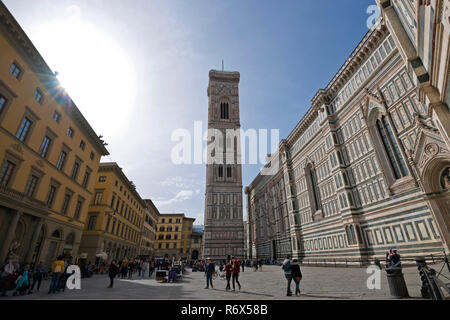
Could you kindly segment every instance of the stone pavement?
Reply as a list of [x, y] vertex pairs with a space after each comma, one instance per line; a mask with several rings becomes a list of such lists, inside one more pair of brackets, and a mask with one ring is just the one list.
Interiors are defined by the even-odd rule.
[[[205, 289], [205, 278], [203, 272], [191, 272], [190, 268], [180, 283], [170, 284], [156, 282], [154, 278], [141, 280], [135, 274], [133, 281], [116, 279], [114, 289], [105, 288], [109, 285], [109, 278], [105, 275], [94, 275], [93, 277], [81, 280], [81, 290], [66, 290], [62, 293], [51, 295], [47, 293], [50, 281], [43, 281], [40, 292], [25, 296], [11, 297], [11, 291], [8, 297], [0, 299], [149, 299], [184, 299], [193, 300], [197, 299], [218, 300], [224, 299], [237, 300], [314, 299], [390, 299], [389, 289], [385, 271], [381, 272], [381, 288], [377, 290], [369, 290], [366, 285], [367, 279], [370, 275], [366, 273], [366, 268], [346, 268], [302, 267], [303, 279], [301, 283], [302, 297], [286, 297], [286, 280], [280, 266], [264, 266], [262, 272], [255, 272], [246, 268], [239, 278], [243, 289], [239, 292], [225, 292], [226, 280], [214, 279], [214, 289]], [[420, 290], [421, 285], [418, 272], [416, 267], [403, 268], [406, 282], [411, 298], [421, 299]], [[439, 271], [441, 265], [432, 267]], [[295, 289], [294, 282], [291, 289]], [[448, 271], [444, 274], [449, 277]]]

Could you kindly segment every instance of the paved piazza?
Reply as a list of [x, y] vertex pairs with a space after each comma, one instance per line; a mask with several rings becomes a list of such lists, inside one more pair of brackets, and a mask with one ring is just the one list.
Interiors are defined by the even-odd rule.
[[[2, 299], [209, 299], [215, 300], [228, 299], [241, 299], [256, 300], [267, 299], [271, 300], [278, 299], [300, 300], [305, 299], [390, 299], [385, 270], [382, 271], [381, 284], [381, 290], [368, 290], [366, 284], [368, 275], [365, 268], [341, 268], [301, 267], [304, 279], [301, 283], [302, 297], [286, 297], [286, 281], [279, 266], [264, 266], [262, 272], [254, 272], [250, 269], [245, 269], [240, 278], [242, 288], [241, 292], [225, 292], [226, 280], [215, 279], [213, 289], [204, 290], [205, 280], [203, 272], [193, 272], [189, 269], [181, 282], [173, 284], [168, 284], [157, 282], [153, 279], [140, 280], [135, 276], [135, 280], [115, 280], [115, 285], [113, 289], [106, 289], [110, 279], [105, 275], [96, 275], [87, 279], [81, 279], [82, 290], [67, 290], [63, 293], [52, 295], [47, 294], [49, 280], [42, 282], [41, 292], [19, 297], [11, 297], [11, 291], [8, 297]], [[405, 279], [408, 287], [409, 293], [412, 298], [420, 298], [420, 281], [417, 268], [413, 267], [404, 268]], [[439, 271], [441, 265], [433, 267]], [[449, 276], [447, 271], [444, 275]], [[293, 283], [292, 289], [296, 288]]]

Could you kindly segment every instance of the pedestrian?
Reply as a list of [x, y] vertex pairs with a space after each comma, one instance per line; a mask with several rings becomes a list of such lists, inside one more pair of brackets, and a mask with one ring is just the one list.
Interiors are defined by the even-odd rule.
[[399, 254], [398, 253], [396, 248], [393, 248], [392, 251], [392, 253], [389, 258], [390, 263], [391, 267], [397, 268], [401, 268], [401, 259]]
[[150, 264], [149, 271], [149, 278], [151, 277], [155, 269], [155, 263], [153, 259], [152, 259]]
[[114, 258], [109, 265], [108, 275], [110, 279], [110, 285], [106, 288], [113, 288], [114, 280], [119, 271], [119, 266], [118, 268], [117, 262]]
[[136, 264], [138, 271], [138, 276], [141, 276], [141, 274], [143, 267], [143, 261], [140, 259], [139, 258], [136, 262]]
[[[65, 290], [67, 281], [69, 277], [69, 274], [67, 273], [67, 269], [70, 265], [70, 262], [67, 262], [67, 264], [65, 268], [63, 273], [61, 274], [58, 286], [57, 292], [59, 293], [61, 289], [64, 293]], [[72, 275], [74, 272], [76, 271], [72, 271]]]
[[282, 268], [284, 272], [285, 276], [287, 280], [287, 296], [292, 296], [291, 287], [292, 278], [291, 263], [291, 259], [292, 259], [290, 255], [288, 255], [286, 259], [284, 261], [282, 265]]
[[392, 253], [392, 249], [391, 249], [386, 253], [386, 257], [385, 261], [386, 265], [386, 269], [390, 267], [391, 266], [390, 257]]
[[262, 271], [263, 261], [261, 258], [259, 261], [259, 271], [263, 272]]
[[48, 293], [56, 293], [58, 289], [58, 286], [61, 275], [64, 270], [64, 262], [62, 256], [58, 256], [57, 260], [54, 261], [51, 268], [52, 276], [50, 285]]
[[127, 277], [128, 265], [128, 260], [125, 258], [122, 259], [121, 268], [121, 278], [123, 279]]
[[32, 285], [31, 286], [29, 290], [29, 293], [32, 293], [37, 282], [37, 291], [39, 292], [44, 273], [46, 272], [46, 269], [41, 260], [38, 265], [34, 268]]
[[242, 263], [242, 272], [244, 272], [245, 262], [244, 260]]
[[134, 267], [134, 261], [132, 261], [131, 258], [128, 264], [128, 279], [132, 279], [132, 277], [135, 265]]
[[241, 290], [241, 286], [239, 282], [240, 265], [238, 260], [234, 257], [232, 258], [233, 266], [232, 274], [233, 286], [233, 291], [235, 291], [235, 283], [237, 283], [239, 287], [239, 290]]
[[291, 264], [291, 268], [292, 278], [294, 280], [296, 287], [295, 294], [296, 296], [300, 296], [301, 293], [300, 288], [300, 282], [302, 279], [302, 275], [299, 263], [297, 259], [294, 259]]
[[11, 259], [10, 259], [2, 266], [2, 271], [0, 275], [0, 284], [1, 296], [6, 296], [7, 294], [7, 290], [9, 290], [11, 286], [11, 282], [13, 281], [15, 268], [13, 263]]
[[230, 281], [232, 274], [233, 267], [229, 261], [227, 261], [225, 268], [225, 273], [227, 282], [226, 291], [230, 290], [231, 289], [230, 285]]
[[212, 259], [208, 258], [207, 261], [208, 262], [205, 268], [206, 281], [206, 285], [205, 289], [209, 289], [209, 284], [213, 289], [213, 283], [212, 279], [213, 275], [215, 272], [215, 264], [210, 260]]
[[23, 270], [16, 281], [17, 285], [13, 294], [13, 296], [15, 296], [19, 294], [22, 295], [24, 295], [26, 291], [29, 287], [29, 282], [30, 284], [29, 278], [30, 274], [29, 273], [29, 266], [30, 265], [26, 264]]
[[144, 278], [145, 278], [146, 275], [149, 269], [149, 263], [145, 258], [142, 263], [141, 277]]

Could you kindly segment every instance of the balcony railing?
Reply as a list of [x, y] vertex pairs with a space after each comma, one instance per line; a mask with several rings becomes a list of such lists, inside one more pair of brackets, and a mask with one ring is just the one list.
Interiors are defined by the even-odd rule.
[[23, 193], [9, 188], [5, 186], [0, 186], [0, 194], [10, 199], [18, 201], [35, 207], [46, 211], [49, 209], [45, 202], [40, 201], [36, 199], [30, 197]]

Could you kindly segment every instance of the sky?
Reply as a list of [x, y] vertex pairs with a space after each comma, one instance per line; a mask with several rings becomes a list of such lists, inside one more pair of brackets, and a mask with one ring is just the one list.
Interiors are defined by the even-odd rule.
[[[242, 129], [279, 129], [279, 139], [287, 137], [311, 105], [311, 100], [318, 90], [327, 85], [368, 30], [367, 21], [373, 13], [367, 10], [376, 0], [290, 0], [276, 1], [254, 0], [2, 0], [9, 9], [53, 71], [57, 71], [59, 80], [93, 128], [108, 144], [107, 148], [110, 154], [101, 161], [116, 161], [129, 179], [134, 182], [141, 197], [152, 199], [161, 213], [183, 213], [196, 219], [195, 224], [203, 224], [206, 164], [174, 164], [171, 155], [176, 143], [171, 136], [178, 129], [186, 129], [193, 134], [195, 121], [202, 121], [203, 130], [207, 130], [208, 86], [208, 74], [211, 69], [222, 70], [222, 59], [226, 71], [239, 71], [241, 78], [239, 90], [241, 123]], [[261, 169], [262, 164], [245, 164], [243, 168], [243, 187], [249, 185]]]

